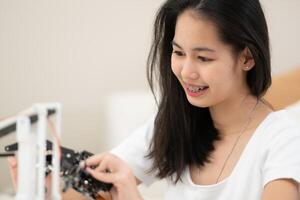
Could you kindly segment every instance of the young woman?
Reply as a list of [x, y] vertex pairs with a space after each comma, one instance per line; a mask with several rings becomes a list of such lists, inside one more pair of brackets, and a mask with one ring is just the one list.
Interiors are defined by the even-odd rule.
[[[148, 79], [153, 92], [157, 82], [159, 87], [158, 102], [158, 113], [122, 144], [111, 152], [93, 156], [86, 161], [88, 171], [97, 179], [114, 184], [110, 194], [114, 200], [141, 200], [142, 196], [138, 193], [137, 185], [141, 183], [149, 185], [157, 179], [167, 179], [168, 187], [165, 193], [165, 200], [283, 200], [299, 200], [300, 164], [300, 129], [290, 118], [286, 110], [274, 111], [262, 98], [271, 83], [269, 41], [267, 25], [259, 0], [168, 0], [161, 7], [156, 17], [153, 43], [148, 62]], [[98, 166], [94, 170], [89, 166]]]
[[[86, 169], [97, 179], [115, 184], [111, 194], [113, 199], [133, 200], [142, 198], [137, 189], [139, 183], [151, 184], [156, 178], [168, 180], [168, 188], [165, 192], [165, 200], [194, 199], [203, 200], [300, 200], [298, 188], [300, 180], [300, 129], [290, 118], [286, 110], [274, 111], [262, 98], [271, 83], [269, 41], [267, 25], [259, 0], [168, 0], [162, 6], [157, 15], [155, 23], [154, 39], [148, 63], [148, 76], [152, 91], [157, 80], [160, 89], [157, 114], [122, 144], [111, 152], [94, 156], [87, 160], [87, 166], [98, 165], [96, 169]], [[107, 168], [112, 173], [104, 173]]]

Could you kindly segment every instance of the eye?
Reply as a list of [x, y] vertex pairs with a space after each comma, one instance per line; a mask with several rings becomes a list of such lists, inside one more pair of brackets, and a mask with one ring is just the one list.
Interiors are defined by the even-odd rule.
[[174, 50], [173, 53], [174, 54], [178, 56], [184, 56], [184, 53], [180, 51]]
[[206, 57], [200, 56], [196, 57], [201, 61], [204, 62], [209, 62], [214, 60]]

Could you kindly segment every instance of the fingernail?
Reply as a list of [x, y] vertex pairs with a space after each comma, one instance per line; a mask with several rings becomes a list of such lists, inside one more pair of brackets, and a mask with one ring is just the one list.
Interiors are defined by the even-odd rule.
[[85, 170], [89, 172], [93, 171], [92, 170], [90, 167], [86, 167]]
[[85, 169], [87, 166], [86, 167], [86, 162], [84, 161], [80, 161], [79, 166], [81, 169]]

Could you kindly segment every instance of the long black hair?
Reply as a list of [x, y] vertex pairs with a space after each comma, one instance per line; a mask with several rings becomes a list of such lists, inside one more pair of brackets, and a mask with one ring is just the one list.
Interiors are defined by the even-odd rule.
[[[152, 91], [158, 102], [158, 112], [154, 124], [154, 135], [150, 144], [148, 153], [145, 157], [153, 159], [153, 164], [151, 171], [157, 172], [157, 177], [161, 178], [172, 177], [175, 183], [179, 180], [186, 166], [194, 164], [200, 167], [209, 161], [210, 154], [214, 149], [214, 142], [220, 138], [218, 130], [214, 127], [212, 119], [208, 108], [202, 108], [196, 107], [190, 104], [187, 99], [184, 90], [171, 69], [171, 61], [172, 47], [171, 43], [174, 37], [176, 23], [178, 16], [188, 9], [202, 16], [214, 23], [217, 29], [221, 41], [232, 46], [234, 51], [238, 53], [248, 47], [255, 61], [255, 65], [247, 74], [247, 84], [250, 90], [251, 94], [259, 98], [263, 96], [271, 83], [270, 56], [268, 30], [264, 14], [261, 6], [259, 0], [167, 0], [158, 11], [154, 25], [154, 34], [153, 41], [147, 64], [147, 77]], [[158, 85], [159, 93], [157, 94], [155, 89]]]

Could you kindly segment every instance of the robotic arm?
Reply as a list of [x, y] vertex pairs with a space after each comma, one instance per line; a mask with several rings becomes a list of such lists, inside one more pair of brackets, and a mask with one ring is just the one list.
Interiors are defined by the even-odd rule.
[[[18, 168], [18, 186], [16, 200], [29, 200], [34, 199], [41, 200], [45, 200], [45, 176], [51, 172], [52, 178], [52, 185], [51, 198], [54, 200], [61, 200], [59, 182], [60, 176], [64, 183], [64, 191], [71, 187], [77, 191], [93, 199], [99, 199], [98, 191], [108, 191], [113, 185], [101, 182], [95, 179], [89, 174], [85, 170], [84, 160], [94, 154], [87, 151], [78, 152], [71, 149], [60, 146], [59, 141], [61, 129], [61, 105], [57, 103], [51, 103], [49, 104], [35, 104], [30, 108], [13, 117], [0, 121], [0, 138], [16, 131], [16, 135], [17, 143], [12, 144], [5, 147], [6, 153], [1, 153], [0, 157], [13, 156], [18, 150], [18, 162], [21, 167]], [[46, 140], [47, 120], [51, 115], [55, 115], [55, 134], [53, 134], [54, 144]], [[37, 124], [36, 130], [31, 128], [32, 124]], [[60, 157], [58, 152], [61, 152]], [[28, 182], [33, 183], [28, 185]]]
[[[77, 152], [71, 149], [65, 147], [61, 147], [62, 157], [61, 155], [60, 175], [63, 181], [64, 185], [63, 192], [67, 191], [70, 187], [74, 189], [78, 192], [90, 198], [95, 200], [100, 198], [99, 191], [108, 191], [112, 188], [112, 184], [102, 182], [97, 180], [85, 171], [84, 160], [93, 155], [93, 154], [87, 151], [81, 151]], [[52, 172], [52, 143], [49, 141], [47, 141], [46, 146], [47, 150], [46, 157], [46, 175]], [[14, 143], [5, 147], [5, 152], [12, 154], [18, 150], [18, 144]]]

